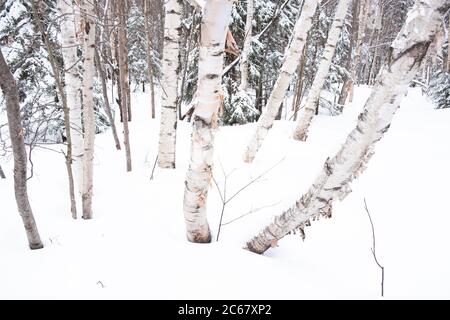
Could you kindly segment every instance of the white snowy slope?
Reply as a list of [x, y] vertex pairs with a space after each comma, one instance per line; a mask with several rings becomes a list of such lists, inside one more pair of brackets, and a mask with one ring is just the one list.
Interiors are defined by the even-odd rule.
[[[343, 115], [337, 117], [317, 116], [312, 123], [308, 142], [297, 142], [289, 138], [296, 122], [276, 121], [253, 164], [243, 164], [241, 156], [256, 124], [220, 128], [217, 134], [215, 178], [221, 188], [224, 181], [220, 162], [227, 174], [235, 170], [227, 179], [227, 197], [231, 196], [249, 181], [285, 157], [283, 161], [258, 182], [248, 187], [226, 205], [223, 223], [253, 210], [268, 206], [222, 227], [219, 242], [200, 245], [187, 242], [182, 210], [184, 180], [189, 158], [190, 124], [183, 122], [177, 126], [177, 170], [155, 169], [154, 180], [149, 179], [158, 147], [159, 119], [151, 120], [147, 94], [137, 93], [132, 96], [133, 118], [129, 128], [134, 172], [126, 173], [124, 151], [116, 151], [110, 131], [97, 136], [94, 165], [94, 220], [71, 220], [64, 161], [61, 154], [37, 148], [33, 156], [35, 175], [29, 182], [30, 201], [46, 248], [30, 252], [14, 199], [12, 172], [12, 161], [1, 163], [8, 179], [0, 181], [0, 299], [35, 298], [207, 299], [281, 299], [348, 298], [365, 299], [380, 298], [381, 275], [371, 253], [372, 239], [370, 223], [362, 202], [365, 196], [375, 225], [377, 256], [385, 271], [385, 298], [450, 299], [450, 232], [450, 211], [447, 205], [450, 155], [450, 110], [435, 110], [418, 89], [411, 89], [394, 119], [391, 129], [379, 144], [366, 172], [352, 186], [354, 191], [342, 202], [335, 205], [332, 219], [313, 222], [306, 230], [306, 241], [297, 234], [282, 239], [277, 247], [260, 256], [241, 249], [244, 243], [305, 191], [319, 172], [326, 157], [335, 153], [355, 124], [357, 116], [370, 92], [368, 88], [357, 88], [354, 104], [346, 107]], [[212, 185], [208, 202], [208, 216], [215, 240], [222, 204], [216, 188]]]

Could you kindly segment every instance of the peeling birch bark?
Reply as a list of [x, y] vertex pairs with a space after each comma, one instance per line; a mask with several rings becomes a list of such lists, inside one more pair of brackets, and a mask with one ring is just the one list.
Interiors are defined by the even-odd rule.
[[24, 143], [24, 130], [22, 126], [21, 120], [18, 88], [15, 80], [0, 50], [0, 87], [3, 92], [6, 102], [6, 107], [9, 131], [13, 151], [14, 165], [14, 186], [16, 202], [27, 236], [30, 249], [39, 249], [43, 247], [29, 201], [27, 191], [27, 155]]
[[91, 15], [94, 10], [94, 4], [90, 1], [86, 0], [82, 2], [83, 20], [84, 54], [84, 60], [83, 91], [83, 116], [85, 132], [84, 141], [83, 164], [82, 206], [83, 212], [82, 219], [92, 219], [93, 177], [93, 165], [94, 151], [95, 129], [95, 120], [93, 95], [94, 75], [95, 67], [94, 63], [95, 47], [95, 24]]
[[199, 56], [198, 88], [196, 93], [197, 101], [193, 117], [193, 126], [190, 163], [186, 178], [183, 207], [188, 240], [192, 242], [205, 243], [212, 241], [206, 214], [206, 205], [209, 186], [212, 176], [213, 158], [214, 136], [219, 108], [222, 102], [221, 82], [223, 69], [223, 62], [225, 42], [227, 27], [230, 19], [233, 0], [208, 0], [205, 5], [201, 28]]
[[241, 68], [241, 89], [245, 91], [248, 87], [248, 76], [249, 60], [249, 56], [251, 48], [252, 36], [252, 24], [254, 12], [254, 5], [253, 0], [247, 0], [247, 5], [245, 33], [245, 37], [240, 68]]
[[298, 230], [303, 233], [304, 227], [310, 223], [310, 219], [316, 220], [322, 216], [331, 217], [331, 213], [333, 201], [337, 198], [341, 200], [351, 192], [349, 184], [364, 171], [372, 155], [376, 144], [388, 130], [392, 119], [403, 98], [407, 93], [408, 86], [420, 68], [424, 57], [442, 21], [442, 17], [450, 7], [450, 0], [429, 0], [417, 2], [409, 12], [404, 26], [392, 44], [387, 62], [378, 75], [375, 88], [366, 103], [362, 112], [359, 116], [356, 128], [349, 135], [345, 143], [334, 157], [326, 160], [322, 171], [310, 188], [293, 206], [275, 218], [273, 222], [246, 244], [246, 249], [256, 253], [262, 253], [271, 247], [276, 246], [278, 241], [289, 233]]
[[316, 10], [319, 0], [311, 0], [304, 3], [301, 14], [295, 25], [293, 37], [291, 42], [287, 50], [286, 57], [277, 80], [272, 91], [266, 106], [265, 110], [258, 120], [256, 130], [251, 139], [245, 151], [244, 158], [244, 162], [252, 162], [263, 142], [268, 132], [272, 127], [279, 110], [287, 91], [291, 79], [295, 73], [306, 41], [308, 31], [311, 28], [313, 16]]
[[324, 85], [329, 72], [336, 47], [336, 45], [339, 39], [351, 0], [340, 0], [337, 6], [333, 22], [328, 35], [328, 39], [323, 52], [318, 69], [315, 76], [313, 83], [309, 92], [304, 111], [298, 122], [297, 126], [292, 137], [296, 140], [306, 141], [307, 137], [308, 129], [315, 114], [316, 108], [320, 98], [320, 94]]
[[181, 31], [181, 14], [182, 6], [180, 0], [168, 0], [165, 5], [165, 14], [163, 61], [162, 65], [163, 77], [162, 82], [163, 88], [162, 97], [159, 144], [158, 159], [158, 164], [160, 168], [175, 168], [176, 142], [177, 115], [178, 85], [178, 78], [180, 70], [179, 66], [180, 54], [179, 42]]

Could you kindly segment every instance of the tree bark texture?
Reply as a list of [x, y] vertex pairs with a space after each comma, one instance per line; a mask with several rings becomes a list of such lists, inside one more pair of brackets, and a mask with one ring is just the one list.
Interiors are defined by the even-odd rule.
[[294, 32], [292, 40], [287, 51], [286, 57], [277, 80], [272, 91], [266, 106], [265, 110], [258, 120], [256, 130], [249, 143], [244, 154], [244, 161], [248, 162], [252, 162], [263, 142], [268, 132], [272, 128], [274, 120], [277, 116], [292, 77], [296, 71], [306, 40], [308, 32], [312, 24], [312, 20], [318, 4], [317, 0], [305, 1], [300, 17], [294, 26]]
[[390, 53], [386, 63], [377, 78], [376, 85], [363, 110], [359, 116], [356, 128], [352, 130], [344, 144], [335, 156], [326, 160], [322, 171], [310, 188], [293, 206], [275, 218], [273, 222], [247, 243], [246, 248], [253, 252], [262, 253], [271, 247], [276, 246], [277, 242], [287, 234], [297, 229], [303, 232], [304, 227], [310, 223], [310, 219], [316, 220], [321, 216], [330, 217], [333, 201], [337, 198], [341, 200], [351, 192], [349, 184], [363, 172], [374, 152], [375, 145], [389, 128], [392, 119], [403, 98], [407, 93], [408, 86], [420, 68], [423, 59], [442, 21], [442, 17], [450, 7], [450, 0], [427, 0], [416, 3], [410, 11], [405, 24], [391, 46]]
[[161, 114], [158, 159], [158, 164], [160, 168], [175, 168], [176, 162], [176, 139], [177, 117], [178, 91], [178, 79], [180, 71], [179, 65], [180, 59], [180, 50], [179, 45], [181, 30], [181, 11], [182, 7], [181, 0], [168, 0], [165, 4], [165, 9], [164, 44], [162, 68], [163, 75], [162, 84], [162, 91]]
[[0, 86], [3, 92], [6, 102], [6, 107], [9, 130], [13, 153], [14, 163], [14, 184], [16, 203], [24, 225], [30, 248], [35, 249], [43, 248], [43, 244], [41, 240], [29, 201], [27, 191], [27, 156], [24, 141], [24, 131], [21, 122], [18, 88], [15, 80], [0, 50]]
[[190, 163], [185, 182], [184, 203], [184, 214], [188, 241], [203, 243], [212, 241], [206, 213], [206, 206], [209, 187], [212, 175], [214, 139], [219, 109], [223, 99], [221, 87], [225, 41], [228, 24], [230, 19], [233, 0], [208, 0], [204, 10], [201, 28], [199, 55], [199, 64], [197, 98], [193, 119], [193, 126]]

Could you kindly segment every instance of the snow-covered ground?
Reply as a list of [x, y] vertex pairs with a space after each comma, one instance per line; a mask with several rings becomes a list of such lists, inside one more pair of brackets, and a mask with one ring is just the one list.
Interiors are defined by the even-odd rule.
[[[356, 91], [354, 104], [346, 107], [343, 115], [336, 117], [318, 116], [313, 123], [307, 144], [290, 139], [295, 122], [277, 121], [253, 164], [244, 164], [241, 156], [256, 124], [220, 128], [216, 137], [216, 163], [214, 175], [220, 187], [225, 182], [222, 170], [228, 174], [227, 191], [228, 198], [257, 175], [284, 159], [260, 181], [251, 185], [227, 204], [223, 219], [225, 223], [250, 211], [256, 211], [222, 227], [219, 241], [211, 244], [193, 244], [186, 241], [182, 208], [185, 174], [188, 166], [190, 142], [190, 123], [179, 123], [177, 137], [177, 170], [156, 169], [153, 181], [150, 176], [157, 152], [159, 125], [157, 120], [151, 120], [147, 94], [133, 94], [133, 121], [130, 125], [133, 172], [125, 173], [125, 152], [116, 150], [109, 131], [96, 137], [94, 184], [94, 220], [71, 220], [63, 155], [36, 148], [34, 159], [34, 176], [29, 182], [29, 195], [45, 249], [30, 252], [14, 199], [11, 161], [1, 164], [8, 178], [0, 181], [0, 299], [30, 298], [215, 299], [281, 299], [348, 298], [365, 299], [380, 298], [381, 275], [371, 253], [372, 239], [370, 223], [362, 202], [365, 197], [375, 225], [377, 258], [385, 268], [385, 298], [450, 298], [450, 210], [447, 202], [450, 177], [450, 110], [437, 110], [415, 89], [411, 89], [394, 119], [391, 129], [379, 144], [366, 172], [352, 186], [354, 191], [343, 201], [335, 205], [332, 219], [313, 222], [306, 230], [306, 241], [302, 241], [298, 234], [285, 237], [277, 247], [260, 256], [243, 250], [242, 246], [277, 214], [294, 203], [313, 181], [327, 156], [334, 155], [356, 122], [357, 115], [370, 92], [366, 87]], [[208, 201], [208, 218], [215, 238], [220, 217], [221, 203], [216, 187], [212, 184]]]

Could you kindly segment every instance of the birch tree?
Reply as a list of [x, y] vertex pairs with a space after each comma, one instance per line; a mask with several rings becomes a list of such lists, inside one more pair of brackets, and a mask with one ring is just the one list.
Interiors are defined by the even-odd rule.
[[65, 158], [66, 168], [68, 175], [70, 200], [72, 217], [76, 220], [77, 216], [74, 181], [72, 167], [72, 142], [69, 109], [67, 103], [67, 99], [62, 79], [61, 78], [61, 73], [62, 73], [54, 55], [54, 51], [53, 44], [51, 43], [47, 33], [44, 28], [39, 11], [40, 0], [32, 0], [32, 6], [33, 14], [39, 31], [47, 49], [49, 60], [58, 91], [62, 101], [65, 128], [67, 145], [67, 154], [65, 154]]
[[61, 50], [64, 63], [65, 89], [67, 100], [67, 105], [69, 112], [70, 127], [72, 142], [72, 157], [73, 169], [76, 181], [75, 185], [80, 195], [82, 192], [82, 186], [83, 164], [82, 158], [83, 154], [82, 111], [80, 90], [81, 86], [81, 79], [78, 72], [78, 65], [77, 48], [79, 44], [77, 36], [75, 20], [80, 20], [74, 17], [79, 15], [79, 11], [72, 5], [72, 1], [64, 0], [59, 0], [58, 4], [61, 15], [61, 20], [60, 24], [61, 32]]
[[175, 168], [176, 138], [177, 116], [178, 85], [178, 81], [180, 69], [179, 67], [180, 51], [179, 44], [181, 29], [181, 0], [168, 0], [165, 4], [164, 48], [163, 53], [163, 59], [162, 70], [163, 74], [162, 85], [163, 90], [162, 95], [158, 159], [158, 165], [162, 168]]
[[337, 198], [341, 200], [351, 192], [349, 184], [363, 172], [374, 152], [375, 145], [389, 128], [392, 119], [403, 98], [407, 93], [408, 86], [420, 68], [423, 59], [438, 29], [441, 25], [443, 16], [450, 8], [450, 0], [425, 0], [416, 3], [410, 11], [405, 24], [390, 47], [390, 54], [386, 63], [377, 78], [375, 87], [358, 118], [357, 126], [349, 135], [346, 141], [335, 156], [326, 160], [323, 169], [308, 191], [290, 208], [275, 218], [273, 222], [247, 243], [246, 248], [254, 253], [262, 253], [271, 247], [276, 246], [277, 242], [287, 234], [297, 229], [302, 232], [305, 226], [310, 224], [310, 219], [317, 219], [322, 216], [331, 217], [331, 213], [333, 201]]
[[206, 205], [209, 187], [212, 176], [214, 140], [219, 108], [222, 102], [221, 83], [223, 68], [223, 61], [226, 33], [231, 14], [233, 0], [207, 0], [204, 10], [200, 39], [197, 101], [193, 117], [193, 126], [190, 163], [185, 183], [184, 202], [184, 214], [188, 240], [192, 242], [204, 243], [212, 241], [206, 214]]
[[14, 184], [16, 203], [24, 225], [29, 244], [30, 250], [43, 248], [43, 244], [41, 240], [29, 201], [27, 191], [27, 156], [24, 143], [24, 132], [21, 121], [18, 87], [0, 49], [0, 86], [6, 101], [6, 107], [9, 131], [12, 146], [14, 162]]
[[248, 86], [248, 80], [249, 56], [251, 48], [252, 36], [252, 26], [254, 10], [254, 5], [253, 0], [247, 0], [247, 10], [245, 30], [245, 35], [240, 67], [241, 67], [241, 90], [247, 90]]
[[152, 61], [152, 54], [153, 50], [152, 45], [152, 37], [150, 25], [150, 4], [148, 0], [144, 0], [144, 12], [145, 28], [147, 47], [147, 67], [149, 86], [150, 101], [151, 109], [151, 118], [154, 119], [155, 117], [155, 105], [154, 84], [153, 80]]
[[295, 73], [305, 44], [308, 32], [312, 24], [312, 19], [318, 4], [319, 0], [311, 0], [304, 3], [301, 14], [295, 25], [293, 37], [291, 42], [287, 50], [286, 57], [277, 80], [271, 93], [264, 112], [258, 120], [256, 130], [251, 139], [246, 149], [244, 156], [244, 161], [249, 162], [253, 161], [268, 132], [271, 128], [276, 117], [279, 111], [280, 106], [284, 98], [292, 77]]
[[83, 18], [82, 29], [84, 40], [84, 61], [83, 65], [84, 69], [83, 82], [83, 102], [84, 106], [83, 113], [83, 117], [85, 132], [84, 138], [83, 167], [82, 203], [83, 212], [82, 219], [92, 219], [92, 213], [93, 179], [93, 165], [94, 151], [95, 129], [95, 120], [94, 109], [93, 90], [95, 66], [94, 64], [95, 48], [95, 24], [92, 15], [94, 11], [94, 4], [89, 0], [84, 0], [82, 3]]
[[332, 61], [334, 55], [337, 42], [338, 42], [351, 0], [340, 0], [338, 3], [332, 25], [328, 35], [328, 39], [323, 52], [318, 69], [315, 76], [313, 83], [309, 92], [304, 111], [298, 122], [297, 126], [294, 132], [293, 138], [296, 140], [306, 141], [308, 129], [316, 111], [316, 107], [319, 101], [321, 92], [328, 74]]
[[124, 144], [125, 148], [126, 160], [126, 169], [128, 172], [132, 170], [131, 151], [129, 138], [128, 117], [128, 98], [129, 98], [128, 94], [127, 85], [128, 81], [126, 69], [126, 52], [125, 17], [125, 13], [124, 11], [125, 1], [121, 0], [117, 3], [118, 11], [118, 48], [117, 52], [119, 68], [119, 81], [118, 81], [120, 89], [120, 105], [123, 124]]

